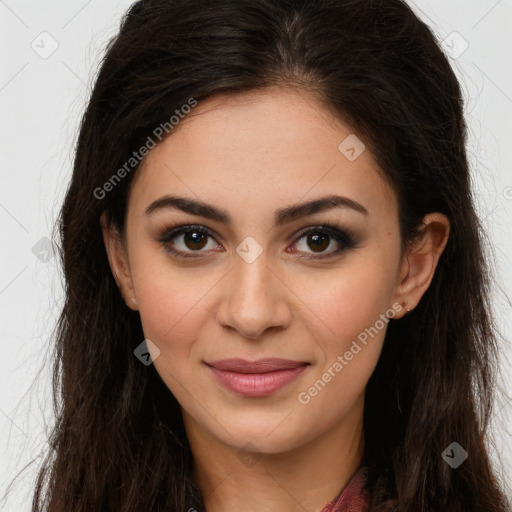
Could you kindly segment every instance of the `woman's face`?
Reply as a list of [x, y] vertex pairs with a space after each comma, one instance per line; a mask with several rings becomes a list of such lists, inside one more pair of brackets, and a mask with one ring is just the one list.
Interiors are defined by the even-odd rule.
[[[182, 406], [187, 427], [196, 429], [237, 449], [251, 443], [261, 452], [278, 453], [305, 444], [345, 422], [360, 421], [365, 387], [379, 358], [389, 318], [400, 318], [404, 313], [399, 298], [401, 260], [397, 202], [393, 191], [377, 172], [375, 160], [345, 124], [333, 118], [310, 97], [288, 91], [270, 89], [263, 92], [217, 97], [199, 103], [192, 113], [175, 128], [173, 134], [149, 153], [129, 195], [126, 231], [129, 291], [139, 310], [145, 336], [161, 351], [154, 361], [157, 372]], [[252, 361], [270, 358], [290, 360], [295, 369], [255, 375], [211, 369], [210, 363], [234, 358]], [[183, 208], [162, 199], [168, 196], [185, 200]], [[171, 235], [172, 228], [195, 225]], [[340, 196], [329, 203], [322, 199]]]

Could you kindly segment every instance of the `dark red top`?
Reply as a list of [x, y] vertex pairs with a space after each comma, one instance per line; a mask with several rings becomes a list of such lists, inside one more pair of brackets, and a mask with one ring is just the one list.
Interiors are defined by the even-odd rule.
[[365, 467], [360, 467], [352, 477], [348, 483], [333, 500], [323, 507], [322, 512], [366, 512], [368, 509], [368, 492], [363, 488], [366, 480]]

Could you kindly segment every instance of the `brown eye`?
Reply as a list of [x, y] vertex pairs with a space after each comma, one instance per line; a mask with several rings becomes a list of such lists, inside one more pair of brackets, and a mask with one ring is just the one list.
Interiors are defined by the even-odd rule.
[[[319, 259], [333, 257], [349, 249], [357, 247], [355, 235], [350, 231], [337, 229], [335, 226], [323, 225], [306, 228], [297, 236], [291, 250], [286, 252], [297, 253], [304, 259]], [[157, 238], [167, 252], [181, 258], [197, 258], [210, 256], [212, 252], [207, 249], [212, 249], [218, 252], [222, 247], [216, 240], [215, 236], [208, 228], [198, 225], [185, 225], [169, 229]], [[210, 241], [212, 246], [207, 247]]]
[[[207, 251], [203, 251], [203, 249], [215, 249], [220, 247], [213, 235], [207, 228], [201, 226], [191, 225], [184, 225], [164, 232], [157, 240], [163, 245], [164, 249], [170, 253], [182, 258], [195, 258], [205, 256]], [[206, 247], [210, 241], [211, 247]]]
[[184, 233], [184, 243], [189, 249], [194, 250], [199, 250], [203, 248], [207, 243], [208, 239], [208, 235], [198, 231], [188, 231]]
[[356, 247], [354, 234], [348, 234], [346, 230], [342, 231], [333, 226], [324, 225], [306, 229], [299, 233], [293, 246], [292, 253], [302, 253], [302, 258], [309, 259], [315, 259], [328, 258], [339, 254], [349, 249]]
[[316, 233], [307, 236], [307, 243], [310, 248], [315, 251], [324, 251], [329, 245], [329, 239], [330, 239], [329, 235], [320, 234]]

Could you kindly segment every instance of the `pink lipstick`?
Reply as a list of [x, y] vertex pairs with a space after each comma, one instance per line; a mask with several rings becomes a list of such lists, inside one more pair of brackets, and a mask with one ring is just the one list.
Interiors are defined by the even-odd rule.
[[274, 358], [251, 361], [240, 359], [227, 359], [206, 363], [210, 370], [218, 381], [227, 388], [236, 393], [250, 397], [263, 397], [276, 392], [295, 380], [311, 363]]

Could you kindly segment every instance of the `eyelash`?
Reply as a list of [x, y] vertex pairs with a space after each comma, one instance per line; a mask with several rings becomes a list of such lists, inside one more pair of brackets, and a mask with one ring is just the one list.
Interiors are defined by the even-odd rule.
[[[341, 247], [328, 253], [324, 256], [301, 256], [301, 258], [309, 260], [315, 260], [331, 258], [349, 249], [356, 248], [356, 235], [352, 230], [333, 224], [324, 224], [305, 228], [295, 235], [295, 239], [294, 244], [310, 234], [326, 234], [339, 243]], [[203, 234], [215, 239], [213, 232], [204, 226], [193, 224], [167, 228], [157, 239], [162, 245], [166, 251], [180, 258], [184, 259], [197, 258], [201, 257], [201, 251], [192, 251], [192, 253], [177, 250], [168, 244], [171, 240], [180, 235], [191, 231]]]

